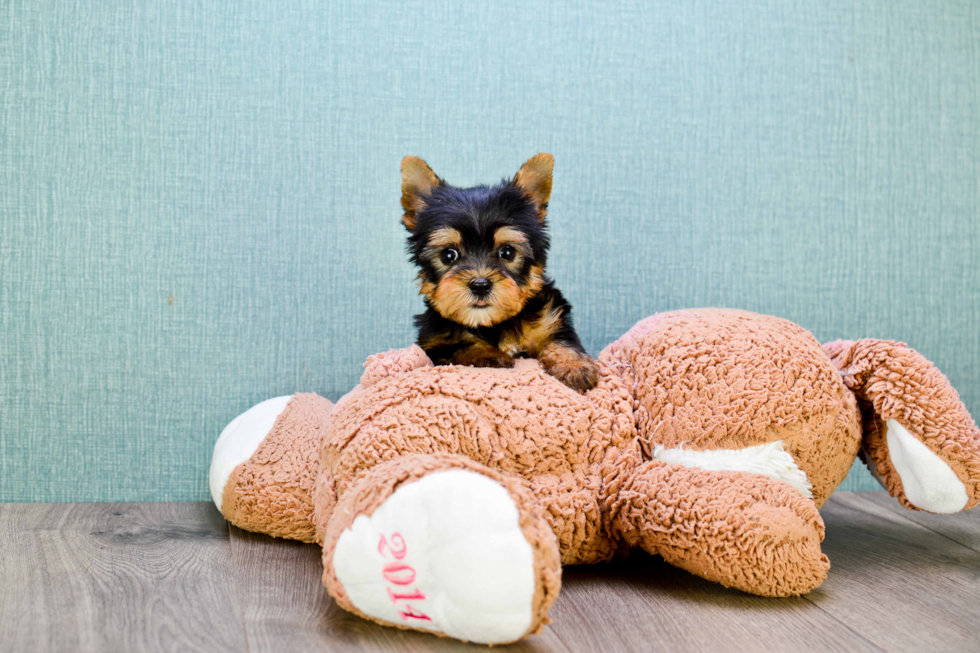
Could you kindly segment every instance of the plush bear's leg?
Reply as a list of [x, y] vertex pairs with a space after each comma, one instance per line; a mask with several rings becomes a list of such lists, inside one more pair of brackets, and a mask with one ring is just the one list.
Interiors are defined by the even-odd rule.
[[223, 431], [215, 445], [209, 478], [212, 497], [226, 519], [242, 529], [308, 542], [316, 541], [313, 519], [313, 488], [319, 468], [319, 460], [323, 435], [328, 424], [333, 403], [314, 394], [297, 394], [268, 400], [255, 406], [233, 420]]
[[324, 584], [342, 607], [381, 624], [428, 631], [468, 641], [497, 644], [514, 641], [539, 630], [548, 622], [547, 613], [560, 588], [560, 556], [556, 539], [533, 498], [517, 481], [457, 454], [408, 454], [368, 469], [342, 494], [327, 526], [323, 542]]
[[882, 485], [906, 507], [941, 513], [952, 513], [976, 506], [980, 500], [980, 432], [954, 389], [944, 375], [931, 363], [915, 351], [900, 343], [871, 339], [854, 341], [838, 341], [824, 345], [843, 375], [844, 382], [857, 395], [864, 417], [863, 460]]
[[829, 561], [819, 550], [825, 528], [814, 503], [790, 485], [761, 475], [744, 472], [710, 471], [652, 460], [639, 466], [623, 486], [613, 507], [614, 524], [626, 542], [661, 556], [670, 563], [710, 580], [762, 596], [789, 596], [807, 593], [821, 584], [829, 568]]

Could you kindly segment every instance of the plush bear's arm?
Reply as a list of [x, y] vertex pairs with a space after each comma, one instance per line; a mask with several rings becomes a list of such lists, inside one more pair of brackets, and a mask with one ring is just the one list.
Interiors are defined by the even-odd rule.
[[826, 576], [830, 564], [819, 548], [824, 535], [824, 525], [813, 501], [787, 483], [756, 473], [706, 470], [652, 459], [638, 466], [622, 486], [612, 510], [614, 527], [628, 544], [635, 545], [701, 577], [762, 596], [788, 596], [804, 594], [819, 586]]
[[980, 500], [980, 432], [956, 392], [947, 379], [931, 362], [902, 343], [872, 339], [837, 341], [823, 345], [841, 372], [844, 382], [858, 397], [864, 417], [863, 457], [869, 468], [883, 486], [906, 507], [940, 513], [952, 513], [975, 506]]

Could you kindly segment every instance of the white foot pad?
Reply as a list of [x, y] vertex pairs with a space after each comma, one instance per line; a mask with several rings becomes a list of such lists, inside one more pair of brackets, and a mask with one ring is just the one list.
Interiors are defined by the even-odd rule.
[[965, 486], [952, 469], [925, 445], [894, 419], [886, 421], [887, 428], [886, 439], [891, 463], [901, 479], [905, 495], [909, 502], [918, 508], [939, 514], [949, 514], [958, 512], [964, 508], [968, 500]]
[[712, 471], [742, 471], [764, 475], [790, 485], [806, 497], [812, 499], [812, 486], [805, 472], [799, 468], [790, 453], [785, 450], [783, 441], [779, 440], [740, 449], [712, 449], [701, 451], [679, 448], [666, 448], [655, 444], [653, 457], [666, 462]]
[[271, 430], [279, 416], [285, 409], [293, 394], [267, 400], [254, 406], [238, 416], [224, 428], [215, 445], [209, 475], [209, 486], [213, 500], [220, 512], [222, 506], [223, 492], [231, 474], [237, 466], [250, 458]]
[[334, 572], [355, 606], [370, 617], [414, 628], [441, 632], [454, 638], [486, 644], [511, 642], [524, 635], [531, 625], [535, 578], [533, 552], [520, 527], [518, 510], [505, 488], [481, 474], [460, 469], [432, 474], [396, 490], [370, 517], [361, 515], [340, 536], [333, 555]]

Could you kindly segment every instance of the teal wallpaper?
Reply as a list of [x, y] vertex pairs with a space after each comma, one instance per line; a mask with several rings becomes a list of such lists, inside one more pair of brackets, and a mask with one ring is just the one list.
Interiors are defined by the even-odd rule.
[[[420, 308], [399, 225], [399, 160], [407, 153], [423, 156], [445, 178], [460, 185], [499, 180], [539, 150], [555, 154], [552, 273], [574, 305], [585, 344], [594, 353], [648, 313], [681, 307], [728, 306], [781, 315], [808, 327], [820, 338], [875, 336], [907, 340], [946, 371], [975, 415], [980, 411], [980, 5], [969, 0], [607, 2], [300, 1], [266, 2], [4, 0], [0, 5], [0, 501], [203, 500], [212, 442], [230, 419], [259, 400], [295, 391], [315, 391], [334, 399], [355, 384], [366, 355], [412, 342], [411, 316]], [[846, 488], [875, 487], [864, 471], [853, 471]]]

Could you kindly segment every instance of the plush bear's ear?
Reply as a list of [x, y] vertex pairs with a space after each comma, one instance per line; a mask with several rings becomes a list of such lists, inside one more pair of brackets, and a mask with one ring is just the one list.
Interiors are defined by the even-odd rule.
[[363, 365], [364, 371], [360, 380], [360, 384], [366, 387], [374, 384], [384, 378], [423, 367], [430, 367], [434, 365], [425, 352], [417, 344], [403, 349], [393, 349], [383, 353], [379, 353], [368, 357]]
[[552, 178], [554, 159], [551, 154], [539, 153], [525, 162], [515, 176], [513, 183], [522, 190], [535, 205], [538, 211], [539, 219], [543, 221], [546, 215], [552, 187]]
[[402, 197], [401, 201], [404, 211], [402, 222], [409, 231], [414, 230], [416, 223], [416, 214], [425, 207], [425, 201], [433, 188], [442, 184], [441, 180], [422, 159], [414, 156], [406, 156], [402, 161], [401, 167], [402, 173]]

